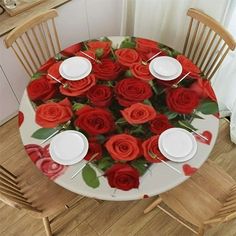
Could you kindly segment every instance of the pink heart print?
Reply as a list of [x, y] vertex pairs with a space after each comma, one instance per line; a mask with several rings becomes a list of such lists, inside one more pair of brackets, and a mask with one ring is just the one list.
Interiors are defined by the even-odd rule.
[[203, 139], [203, 138], [196, 134], [195, 136], [196, 140], [202, 143], [210, 145], [212, 138], [212, 133], [209, 131], [205, 131], [200, 134], [202, 135], [208, 139], [208, 140]]
[[192, 166], [188, 164], [184, 164], [182, 167], [183, 171], [185, 175], [186, 176], [190, 176], [194, 174], [198, 169], [194, 167], [192, 167]]

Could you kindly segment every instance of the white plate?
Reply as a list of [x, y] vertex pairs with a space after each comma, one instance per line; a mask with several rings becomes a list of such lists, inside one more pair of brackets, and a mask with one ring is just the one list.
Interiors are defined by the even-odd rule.
[[182, 72], [182, 66], [179, 62], [179, 61], [174, 58], [166, 56], [161, 56], [152, 60], [150, 64], [149, 65], [149, 69], [152, 75], [158, 79], [168, 81], [173, 80], [180, 76]]
[[49, 151], [51, 155], [51, 158], [56, 162], [63, 165], [71, 165], [76, 163], [80, 161], [84, 158], [87, 153], [88, 149], [88, 141], [86, 137], [81, 133], [77, 131], [71, 130], [67, 130], [53, 137], [51, 142], [50, 144]]
[[62, 62], [59, 68], [59, 72], [63, 78], [74, 81], [82, 79], [89, 75], [92, 69], [92, 67], [91, 62], [87, 59], [83, 57], [76, 56], [67, 59]]
[[172, 161], [178, 162], [182, 162], [186, 161], [190, 159], [196, 154], [197, 148], [197, 143], [194, 137], [191, 133], [184, 129], [180, 128], [170, 128], [162, 133], [159, 138], [158, 146], [162, 154], [168, 159]]

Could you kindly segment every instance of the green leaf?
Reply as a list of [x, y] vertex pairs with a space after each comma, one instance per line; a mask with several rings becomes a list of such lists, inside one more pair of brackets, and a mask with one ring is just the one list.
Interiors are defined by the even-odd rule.
[[123, 118], [118, 118], [120, 119], [116, 119], [118, 120], [114, 123], [119, 124], [123, 124], [128, 122]]
[[127, 70], [124, 75], [126, 77], [132, 77], [133, 76], [130, 70]]
[[195, 113], [194, 112], [191, 116], [193, 117], [191, 118], [203, 119], [204, 119], [204, 118]]
[[114, 87], [114, 82], [112, 81], [107, 81], [107, 85], [110, 87]]
[[97, 167], [103, 171], [105, 171], [112, 166], [114, 162], [112, 160], [110, 157], [104, 157], [97, 162]]
[[192, 125], [188, 122], [183, 120], [182, 121], [178, 121], [178, 123], [180, 126], [181, 127], [189, 130], [193, 130], [196, 131], [197, 129]]
[[108, 37], [104, 36], [105, 37], [102, 37], [101, 36], [100, 41], [106, 42], [110, 42], [111, 41]]
[[95, 188], [99, 187], [100, 183], [96, 173], [93, 168], [89, 165], [87, 164], [82, 170], [82, 176], [86, 184], [90, 187]]
[[203, 113], [204, 114], [214, 114], [218, 112], [218, 106], [216, 102], [210, 100], [206, 100], [202, 102], [197, 109], [199, 111]]
[[125, 39], [125, 40], [121, 42], [120, 48], [135, 48], [136, 44], [136, 43], [132, 41], [130, 40], [132, 39], [129, 38]]
[[149, 166], [146, 160], [144, 159], [138, 159], [136, 160], [131, 162], [131, 166], [132, 166], [138, 170], [141, 176], [142, 175], [145, 173]]
[[95, 54], [97, 58], [101, 58], [103, 56], [104, 50], [103, 48], [97, 48], [95, 52]]
[[130, 130], [130, 134], [134, 135], [137, 134], [135, 135], [140, 134], [145, 134], [145, 130], [144, 132], [143, 127], [142, 125], [137, 126], [133, 125], [135, 128], [136, 129]]
[[152, 80], [148, 83], [151, 85], [151, 86], [155, 94], [158, 94], [158, 92]]
[[37, 130], [32, 134], [31, 138], [32, 137], [36, 139], [45, 139], [49, 137], [51, 135], [59, 129], [51, 128], [41, 128]]
[[152, 104], [150, 100], [147, 99], [142, 102], [147, 105], [152, 106]]
[[170, 120], [171, 120], [177, 117], [179, 114], [174, 112], [168, 111], [164, 113], [168, 118]]
[[80, 103], [74, 103], [72, 107], [73, 111], [76, 111], [80, 109], [85, 106], [84, 104]]
[[106, 137], [103, 135], [97, 135], [96, 138], [99, 143], [102, 144], [106, 141]]
[[40, 72], [37, 72], [33, 74], [31, 78], [32, 78], [32, 80], [36, 79], [42, 76], [44, 73]]
[[63, 56], [59, 53], [58, 53], [53, 57], [58, 61], [62, 60]]

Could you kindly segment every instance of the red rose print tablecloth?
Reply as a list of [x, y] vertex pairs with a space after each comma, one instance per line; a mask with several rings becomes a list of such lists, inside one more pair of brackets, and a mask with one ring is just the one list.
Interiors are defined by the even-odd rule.
[[[219, 122], [217, 114], [218, 108], [215, 96], [210, 84], [201, 73], [197, 66], [180, 53], [162, 44], [146, 39], [131, 37], [105, 37], [100, 39], [81, 42], [67, 48], [50, 59], [34, 74], [24, 93], [21, 103], [19, 115], [19, 123], [22, 140], [29, 157], [38, 168], [47, 176], [58, 184], [76, 193], [95, 198], [107, 200], [133, 200], [156, 195], [176, 186], [185, 180], [196, 171], [208, 157], [214, 145], [217, 135]], [[66, 166], [55, 163], [50, 156], [49, 150], [50, 140], [43, 144], [39, 144], [50, 135], [62, 127], [66, 130], [78, 130], [86, 136], [89, 142], [89, 149], [87, 154], [81, 162], [70, 166]], [[197, 154], [187, 162], [175, 163], [167, 160], [161, 153], [157, 146], [160, 133], [172, 127], [179, 127], [189, 130], [193, 129], [207, 137], [207, 141], [199, 136], [195, 135], [197, 142]], [[181, 75], [173, 81], [164, 82], [152, 77], [148, 66], [142, 63], [158, 52], [162, 53], [158, 56], [170, 56], [175, 58], [181, 63], [183, 70]], [[92, 65], [92, 71], [87, 77], [78, 81], [67, 81], [59, 74], [59, 67], [63, 60], [73, 56], [81, 56], [86, 57], [81, 51], [86, 52], [89, 56], [99, 59], [101, 63], [96, 62], [88, 57]], [[95, 158], [74, 178], [70, 179], [72, 175], [91, 158]], [[181, 174], [164, 165], [158, 158], [166, 161], [179, 170]], [[190, 73], [180, 84], [176, 89], [171, 86], [190, 71]], [[52, 80], [47, 74], [49, 73], [60, 80], [64, 85]]]

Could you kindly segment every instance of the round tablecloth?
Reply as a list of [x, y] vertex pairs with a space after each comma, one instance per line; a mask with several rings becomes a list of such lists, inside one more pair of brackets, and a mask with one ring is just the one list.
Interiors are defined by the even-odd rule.
[[[21, 101], [19, 115], [19, 126], [22, 140], [29, 157], [38, 168], [54, 182], [67, 189], [79, 194], [99, 199], [120, 201], [140, 199], [160, 194], [178, 185], [194, 174], [197, 170], [207, 159], [215, 143], [219, 124], [217, 103], [211, 86], [194, 64], [180, 53], [162, 44], [146, 39], [131, 37], [105, 37], [100, 39], [84, 41], [67, 48], [50, 59], [35, 73], [26, 89]], [[66, 166], [55, 163], [52, 159], [49, 152], [50, 140], [42, 144], [40, 143], [54, 132], [62, 127], [66, 129], [79, 130], [89, 139], [89, 150], [85, 159], [89, 160], [95, 153], [97, 157], [82, 170], [75, 178], [71, 179], [72, 175], [88, 161], [83, 160], [77, 164]], [[193, 158], [185, 162], [177, 163], [166, 160], [159, 151], [157, 143], [160, 133], [172, 127], [181, 127], [189, 131], [193, 129], [206, 137], [208, 141], [194, 134], [197, 144], [197, 151]], [[158, 52], [161, 52], [158, 56], [168, 56], [176, 58], [181, 64], [183, 69], [181, 75], [173, 81], [163, 82], [152, 76], [149, 70], [149, 66], [142, 63]], [[63, 60], [73, 56], [81, 56], [86, 57], [81, 51], [88, 53], [92, 66], [92, 72], [85, 78], [78, 81], [68, 81], [60, 76], [59, 67]], [[173, 170], [155, 158], [155, 154], [180, 171], [180, 173]], [[170, 87], [190, 71], [190, 73], [184, 80], [180, 82], [178, 88]], [[64, 86], [50, 78], [47, 74], [51, 74], [67, 86]], [[94, 61], [90, 57], [99, 59], [101, 63]]]

